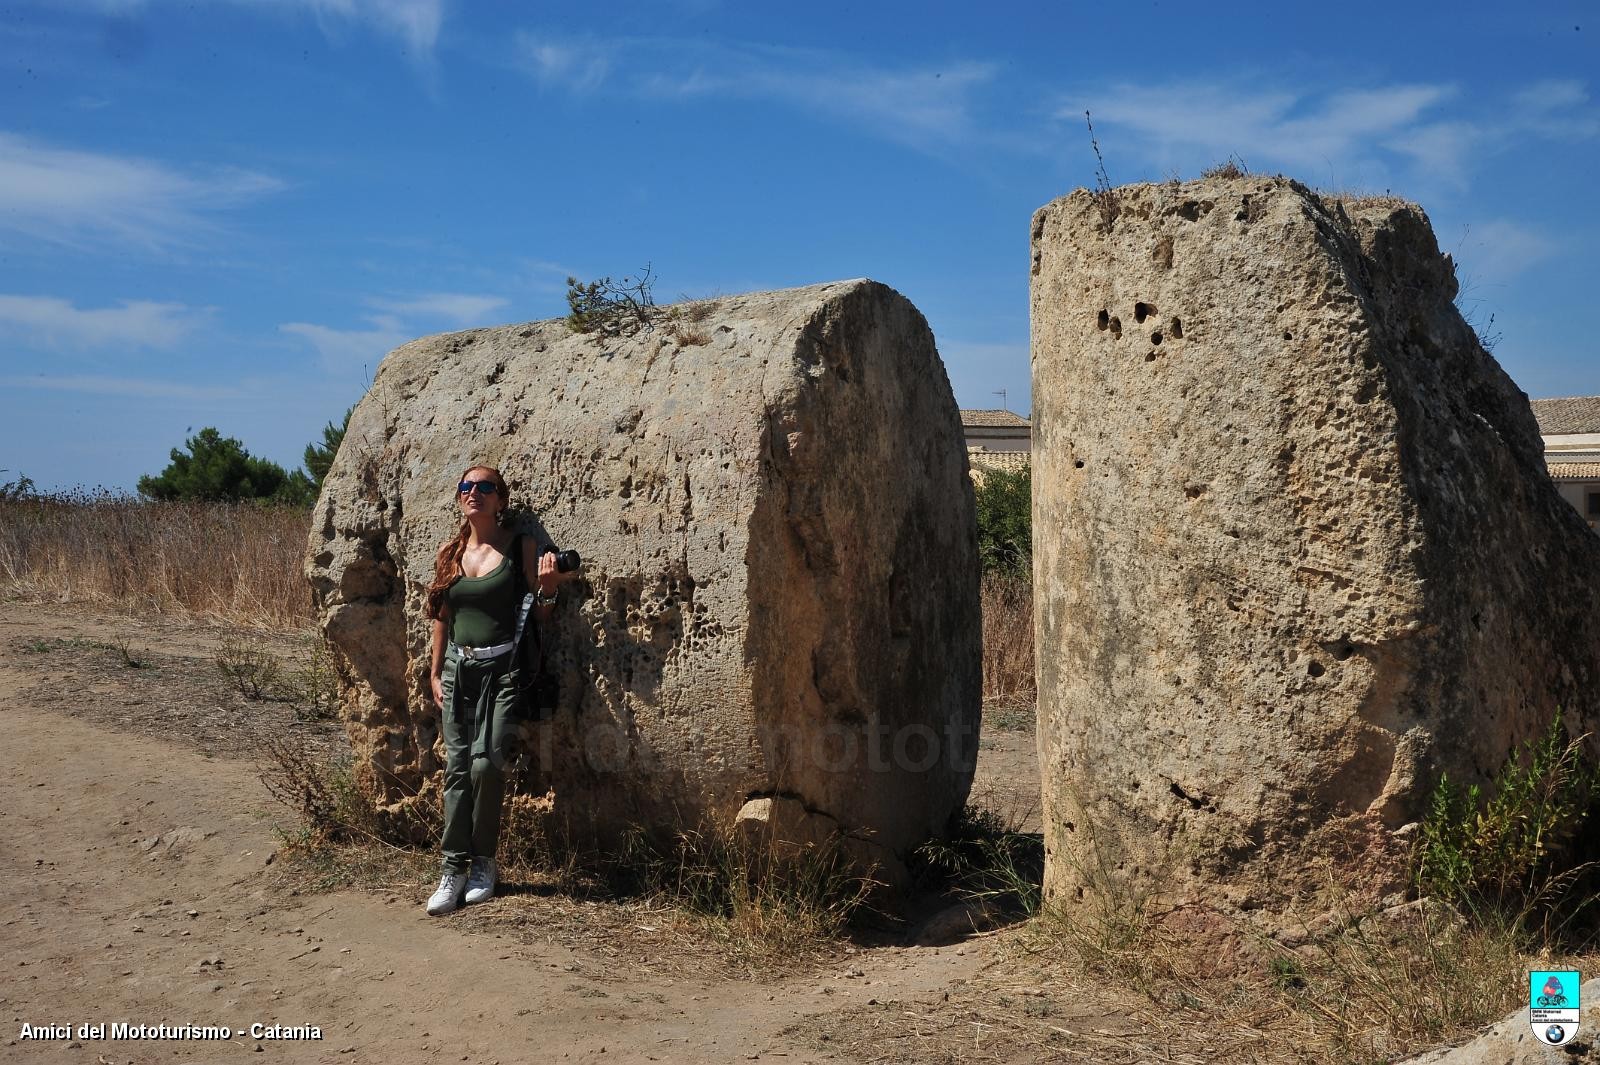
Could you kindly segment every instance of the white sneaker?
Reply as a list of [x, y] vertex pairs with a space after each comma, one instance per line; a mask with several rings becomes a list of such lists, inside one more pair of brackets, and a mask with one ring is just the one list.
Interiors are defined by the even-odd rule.
[[497, 881], [497, 869], [495, 860], [491, 858], [473, 858], [465, 895], [465, 902], [469, 904], [479, 903], [493, 897]]
[[451, 913], [459, 906], [463, 890], [468, 880], [468, 874], [464, 871], [455, 872], [447, 871], [442, 874], [439, 886], [429, 899], [427, 905], [428, 915], [435, 916]]

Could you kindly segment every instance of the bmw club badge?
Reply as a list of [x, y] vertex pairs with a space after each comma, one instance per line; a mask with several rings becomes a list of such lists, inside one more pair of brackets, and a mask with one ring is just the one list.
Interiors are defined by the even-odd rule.
[[1530, 1025], [1536, 1038], [1543, 1043], [1552, 1046], [1561, 1046], [1573, 1039], [1578, 1031], [1580, 1015], [1580, 973], [1575, 970], [1556, 970], [1552, 971], [1532, 971], [1529, 976]]

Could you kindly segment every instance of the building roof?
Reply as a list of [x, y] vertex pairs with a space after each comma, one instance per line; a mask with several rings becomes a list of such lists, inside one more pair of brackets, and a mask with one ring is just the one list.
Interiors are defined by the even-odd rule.
[[1600, 433], [1600, 396], [1586, 397], [1569, 397], [1531, 400], [1530, 404], [1542, 435], [1547, 436], [1555, 435]]
[[975, 484], [982, 485], [984, 478], [984, 474], [989, 471], [1017, 472], [1032, 469], [1029, 452], [993, 452], [981, 447], [968, 447], [969, 473]]
[[1554, 480], [1600, 480], [1600, 462], [1550, 462], [1548, 466], [1549, 475]]
[[1030, 424], [1028, 420], [1006, 410], [994, 409], [962, 409], [960, 414], [963, 427], [1008, 427], [1027, 428]]

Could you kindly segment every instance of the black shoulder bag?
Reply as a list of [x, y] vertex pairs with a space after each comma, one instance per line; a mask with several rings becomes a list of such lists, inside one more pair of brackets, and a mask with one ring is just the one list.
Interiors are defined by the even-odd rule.
[[511, 660], [518, 666], [519, 685], [516, 695], [518, 715], [525, 720], [541, 720], [549, 717], [555, 710], [559, 696], [559, 686], [556, 678], [546, 668], [541, 637], [532, 610], [534, 603], [533, 586], [524, 570], [522, 542], [523, 537], [520, 533], [514, 539], [510, 548], [516, 587], [521, 591]]

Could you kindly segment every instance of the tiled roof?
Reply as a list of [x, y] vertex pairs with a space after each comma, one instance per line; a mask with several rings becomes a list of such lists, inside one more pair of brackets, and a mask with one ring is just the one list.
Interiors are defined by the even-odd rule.
[[1029, 421], [1006, 410], [992, 409], [962, 409], [960, 413], [962, 425], [966, 427], [1014, 427], [1025, 428], [1029, 426]]
[[1600, 433], [1600, 396], [1590, 397], [1569, 397], [1531, 400], [1530, 404], [1542, 435], [1583, 434]]
[[1563, 462], [1549, 462], [1548, 467], [1549, 474], [1553, 480], [1600, 480], [1600, 462], [1567, 463]]
[[978, 447], [968, 449], [969, 473], [975, 484], [982, 485], [985, 472], [992, 471], [1016, 472], [1031, 468], [1031, 454], [1024, 451], [991, 451]]

